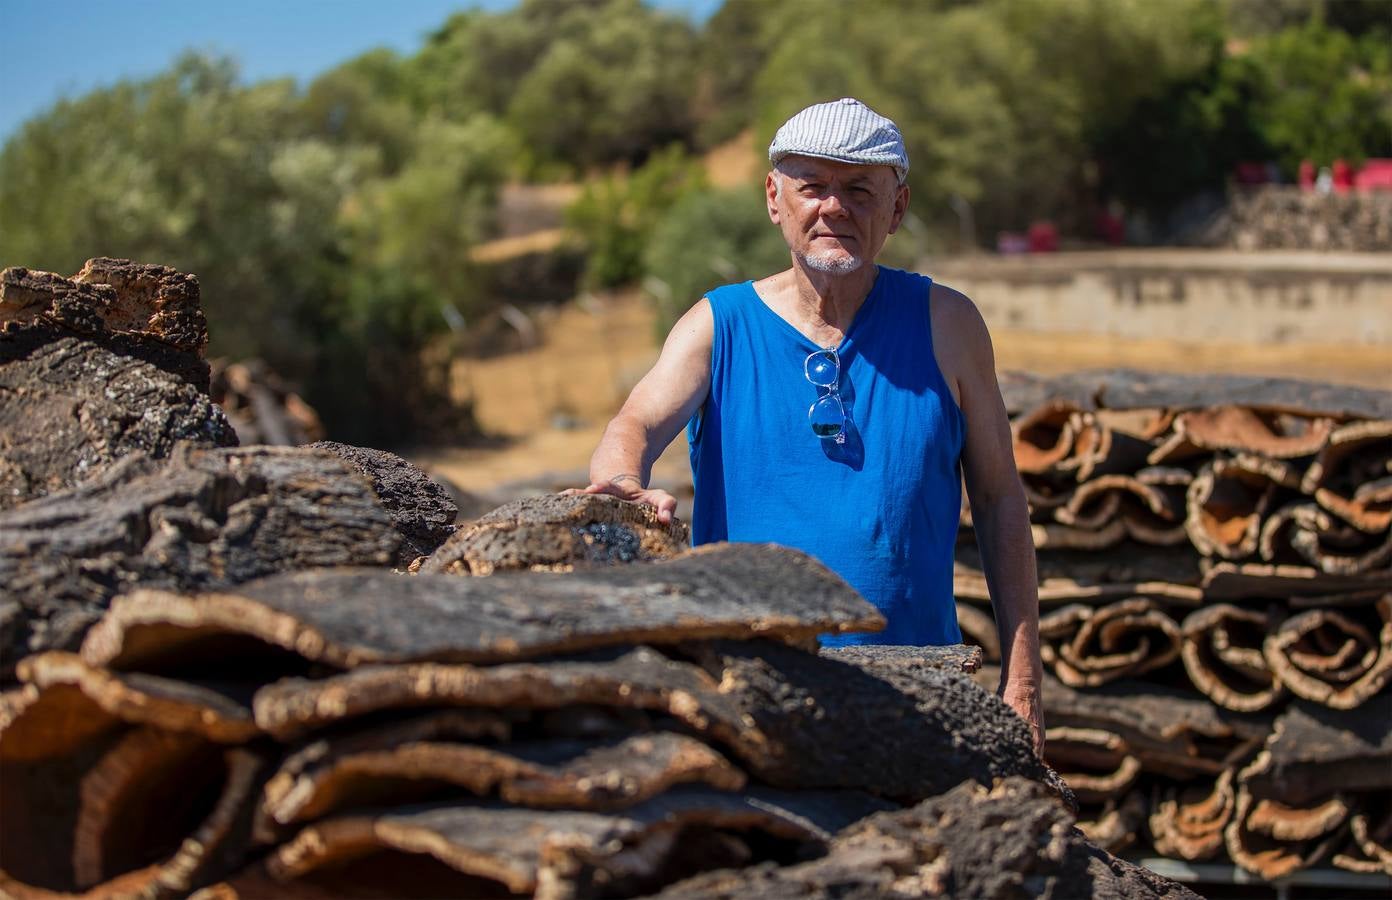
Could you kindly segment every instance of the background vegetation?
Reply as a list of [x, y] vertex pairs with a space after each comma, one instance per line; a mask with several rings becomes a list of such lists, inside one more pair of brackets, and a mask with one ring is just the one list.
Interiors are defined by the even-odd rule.
[[764, 220], [758, 189], [709, 191], [692, 157], [742, 134], [755, 154], [787, 115], [810, 102], [854, 94], [899, 122], [910, 142], [915, 239], [930, 247], [960, 233], [956, 209], [971, 208], [978, 237], [1047, 217], [1082, 236], [1103, 204], [1117, 202], [1164, 234], [1192, 198], [1221, 191], [1236, 162], [1272, 160], [1290, 177], [1300, 163], [1392, 155], [1392, 22], [1383, 0], [878, 0], [824, 5], [788, 0], [729, 0], [701, 26], [630, 0], [525, 0], [509, 12], [459, 12], [409, 57], [378, 50], [346, 62], [301, 89], [287, 80], [243, 84], [232, 61], [189, 55], [158, 76], [65, 101], [28, 123], [0, 150], [0, 263], [69, 272], [99, 253], [160, 261], [200, 275], [217, 355], [259, 356], [304, 386], [337, 437], [382, 445], [463, 426], [446, 416], [439, 337], [506, 300], [470, 260], [469, 249], [495, 235], [498, 192], [507, 181], [588, 180], [568, 220], [587, 259], [580, 279], [589, 288], [643, 281], [669, 321], [713, 283], [758, 275], [781, 264], [784, 252]]

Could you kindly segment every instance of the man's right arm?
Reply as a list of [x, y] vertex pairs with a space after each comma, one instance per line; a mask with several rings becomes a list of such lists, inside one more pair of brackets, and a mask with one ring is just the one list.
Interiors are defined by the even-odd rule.
[[653, 463], [704, 401], [710, 386], [710, 357], [715, 328], [709, 301], [703, 298], [682, 316], [668, 336], [657, 363], [634, 388], [621, 410], [609, 423], [591, 460], [589, 493], [604, 493], [656, 506], [660, 521], [670, 522], [677, 501], [665, 491], [647, 489]]

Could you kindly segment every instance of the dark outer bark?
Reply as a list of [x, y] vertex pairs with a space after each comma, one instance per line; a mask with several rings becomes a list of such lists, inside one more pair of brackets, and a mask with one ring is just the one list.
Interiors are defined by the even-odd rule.
[[1020, 779], [1008, 779], [990, 791], [975, 785], [963, 785], [910, 809], [875, 815], [837, 835], [824, 858], [783, 868], [770, 863], [701, 875], [672, 886], [657, 895], [665, 900], [739, 900], [750, 897], [778, 900], [894, 900], [931, 896], [969, 897], [990, 900], [997, 898], [1197, 898], [1183, 886], [1119, 859], [1088, 843], [1072, 826], [1071, 818], [1042, 787]]
[[385, 565], [393, 559], [399, 539], [364, 478], [328, 454], [296, 448], [249, 448], [230, 450], [178, 450], [169, 461], [155, 461], [139, 455], [130, 456], [101, 477], [83, 485], [0, 514], [0, 657], [4, 658], [3, 680], [23, 653], [49, 649], [74, 649], [116, 593], [143, 586], [185, 591], [221, 588], [282, 571], [316, 566]]
[[[1184, 779], [1199, 774], [1215, 775], [1223, 769], [1225, 756], [1254, 746], [1271, 732], [1271, 715], [1241, 714], [1218, 708], [1196, 692], [1136, 681], [1118, 681], [1085, 690], [1073, 690], [1046, 673], [1042, 692], [1048, 725], [1099, 728], [1120, 735], [1132, 753], [1141, 759], [1144, 770]], [[978, 684], [994, 686], [999, 678], [999, 669], [985, 665], [974, 677]]]
[[508, 803], [535, 808], [561, 808], [606, 811], [627, 808], [680, 783], [699, 782], [725, 791], [745, 788], [745, 777], [716, 751], [692, 737], [669, 732], [655, 732], [606, 741], [551, 740], [486, 746], [447, 740], [397, 740], [394, 734], [375, 746], [341, 747], [333, 738], [312, 744], [289, 757], [266, 789], [266, 808], [279, 824], [308, 820], [377, 801], [401, 805], [416, 799], [427, 799], [445, 783], [484, 797], [498, 795]]
[[[824, 632], [877, 629], [883, 618], [844, 581], [806, 554], [773, 545], [718, 544], [651, 565], [611, 567], [558, 576], [531, 572], [504, 573], [486, 579], [424, 574], [409, 578], [373, 571], [295, 573], [244, 585], [235, 591], [203, 598], [149, 597], [148, 609], [185, 607], [223, 635], [251, 634], [319, 660], [344, 667], [361, 663], [425, 661], [491, 663], [639, 642], [670, 642], [689, 638], [775, 636], [803, 639]], [[122, 632], [122, 618], [142, 602], [133, 596], [102, 625], [104, 655], [90, 659], [124, 669], [140, 667], [139, 653], [121, 651], [137, 637]], [[292, 619], [295, 633], [318, 635], [312, 643], [291, 641], [284, 618]], [[203, 640], [208, 634], [170, 634], [169, 640]], [[160, 626], [135, 624], [132, 633]]]
[[346, 461], [371, 481], [373, 489], [382, 505], [386, 509], [402, 539], [396, 562], [397, 567], [404, 568], [417, 558], [431, 554], [454, 532], [458, 509], [444, 487], [433, 481], [427, 473], [400, 457], [386, 451], [353, 446], [331, 441], [319, 441], [307, 446], [326, 451]]
[[721, 685], [721, 689], [781, 751], [768, 760], [746, 760], [752, 772], [768, 783], [787, 788], [830, 787], [860, 789], [907, 804], [941, 793], [968, 779], [987, 784], [996, 778], [1019, 775], [1042, 781], [1048, 776], [1043, 764], [1034, 754], [1026, 723], [993, 694], [962, 676], [903, 661], [884, 661], [871, 671], [769, 642], [714, 642], [684, 647]]
[[[310, 827], [276, 851], [267, 864], [273, 876], [284, 878], [305, 874], [324, 864], [358, 856], [376, 847], [421, 848], [424, 836], [436, 857], [461, 871], [493, 877], [519, 892], [535, 890], [543, 865], [557, 870], [561, 880], [584, 868], [587, 880], [612, 880], [641, 877], [661, 867], [661, 859], [638, 853], [626, 860], [619, 852], [655, 832], [686, 826], [763, 831], [781, 838], [822, 844], [834, 829], [849, 823], [841, 814], [819, 823], [824, 804], [806, 802], [794, 795], [751, 791], [747, 795], [689, 787], [676, 789], [617, 814], [559, 810], [537, 810], [488, 804], [441, 805], [396, 811], [375, 817], [347, 817], [329, 820]], [[582, 866], [570, 866], [570, 858], [581, 862]]]
[[935, 646], [866, 645], [845, 647], [825, 648], [820, 651], [822, 656], [859, 666], [873, 673], [880, 671], [881, 667], [897, 668], [906, 667], [911, 671], [921, 669], [932, 669], [969, 674], [978, 670], [982, 662], [982, 648], [963, 644]]
[[206, 395], [206, 366], [203, 387], [146, 360], [161, 354], [180, 355], [166, 345], [146, 341], [156, 352], [136, 354], [137, 339], [117, 336], [93, 339], [65, 335], [62, 329], [44, 326], [0, 333], [0, 511], [61, 490], [101, 474], [127, 455], [138, 452], [157, 458], [167, 457], [181, 440], [203, 447], [229, 447], [238, 444], [230, 423]]
[[1214, 562], [1204, 566], [1203, 591], [1206, 599], [1221, 600], [1246, 600], [1256, 598], [1288, 599], [1293, 597], [1386, 589], [1387, 577], [1386, 571], [1338, 575], [1322, 573], [1312, 567], [1300, 565], [1273, 565], [1261, 563], [1238, 564], [1229, 562]]
[[857, 789], [900, 801], [937, 794], [968, 778], [986, 782], [1015, 773], [1042, 780], [1049, 775], [1033, 753], [1027, 725], [992, 694], [957, 676], [933, 670], [906, 669], [878, 678], [849, 665], [769, 642], [684, 647], [685, 652], [702, 655], [708, 672], [640, 647], [616, 658], [511, 664], [482, 668], [430, 664], [363, 668], [322, 680], [287, 679], [259, 690], [254, 703], [256, 722], [281, 740], [385, 709], [454, 706], [543, 709], [579, 704], [634, 708], [669, 714], [697, 733], [731, 751], [758, 778], [777, 787]]
[[510, 664], [488, 667], [429, 664], [360, 667], [348, 673], [320, 679], [286, 678], [259, 689], [254, 700], [256, 722], [282, 741], [381, 710], [457, 706], [520, 710], [556, 710], [555, 716], [578, 705], [668, 713], [695, 731], [734, 748], [741, 759], [767, 758], [771, 752], [765, 737], [742, 718], [737, 703], [719, 691], [714, 680], [691, 663], [677, 662], [643, 646], [624, 652], [604, 652], [582, 659]]
[[27, 656], [16, 668], [20, 680], [41, 690], [75, 689], [107, 713], [129, 723], [153, 725], [168, 731], [195, 733], [211, 743], [241, 744], [260, 734], [253, 721], [250, 706], [224, 694], [200, 685], [138, 673], [119, 673], [87, 665], [76, 654], [55, 651]]
[[166, 266], [135, 263], [125, 259], [95, 258], [87, 260], [82, 270], [72, 278], [75, 283], [106, 285], [114, 289], [117, 301], [103, 311], [104, 323], [113, 331], [145, 333], [181, 350], [202, 354], [208, 339], [206, 319], [201, 309], [199, 282], [195, 276], [183, 273]]
[[[1177, 595], [1192, 596], [1197, 603], [1197, 591], [1192, 590], [1200, 581], [1200, 555], [1190, 546], [1162, 547], [1126, 542], [1101, 553], [1081, 550], [1041, 550], [1036, 553], [1042, 602], [1049, 595], [1051, 602], [1088, 601], [1107, 601], [1147, 593], [1146, 585], [1168, 585], [1178, 589]], [[978, 548], [972, 543], [959, 543], [955, 550], [955, 592], [958, 597], [986, 600], [988, 596]]]
[[551, 494], [514, 501], [492, 511], [470, 524], [443, 545], [421, 566], [422, 573], [479, 574], [525, 569], [560, 571], [578, 567], [671, 558], [687, 549], [690, 543], [687, 527], [680, 522], [659, 523], [654, 508], [605, 495]]
[[188, 380], [206, 395], [209, 387], [209, 369], [202, 357], [208, 339], [197, 278], [163, 266], [138, 264], [125, 260], [101, 258], [88, 260], [82, 271], [71, 279], [48, 273], [13, 267], [0, 272], [0, 332], [10, 336], [28, 335], [20, 344], [25, 347], [63, 336], [78, 335], [110, 345], [116, 352], [136, 356]]
[[1340, 711], [1302, 700], [1295, 701], [1276, 720], [1274, 730], [1258, 759], [1240, 774], [1240, 779], [1254, 794], [1297, 805], [1324, 799], [1339, 791], [1392, 791], [1392, 693], [1383, 692], [1355, 710]]
[[[252, 748], [227, 748], [208, 744], [192, 730], [183, 734], [138, 725], [128, 706], [111, 713], [69, 683], [41, 688], [30, 685], [0, 695], [0, 881], [0, 896], [26, 896], [26, 886], [69, 892], [78, 887], [86, 857], [86, 887], [91, 885], [93, 849], [106, 859], [96, 877], [116, 879], [94, 889], [93, 896], [183, 896], [200, 877], [221, 877], [239, 860], [249, 834], [252, 800], [263, 777], [264, 761]], [[129, 759], [93, 778], [102, 761], [135, 735], [171, 739], [192, 751], [199, 764], [175, 770], [169, 760]], [[95, 834], [86, 830], [86, 844], [75, 832], [85, 820], [89, 827], [95, 818], [112, 824]]]
[[1235, 375], [1189, 375], [1115, 369], [1086, 371], [1046, 378], [1008, 372], [1001, 380], [1007, 411], [1025, 412], [1051, 399], [1065, 399], [1082, 409], [1172, 408], [1187, 409], [1219, 405], [1236, 405], [1294, 413], [1323, 414], [1338, 418], [1392, 418], [1392, 392], [1365, 388], [1290, 379]]

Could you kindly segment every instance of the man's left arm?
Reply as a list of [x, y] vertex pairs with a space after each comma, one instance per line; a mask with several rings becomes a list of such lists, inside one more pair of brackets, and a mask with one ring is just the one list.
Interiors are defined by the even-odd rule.
[[935, 302], [941, 290], [951, 349], [947, 350], [965, 421], [962, 466], [976, 534], [1001, 643], [1002, 668], [999, 692], [1003, 700], [1031, 725], [1037, 752], [1042, 754], [1044, 743], [1037, 570], [1027, 504], [1013, 456], [1011, 430], [996, 377], [994, 354], [988, 330], [976, 307], [964, 295], [935, 286]]

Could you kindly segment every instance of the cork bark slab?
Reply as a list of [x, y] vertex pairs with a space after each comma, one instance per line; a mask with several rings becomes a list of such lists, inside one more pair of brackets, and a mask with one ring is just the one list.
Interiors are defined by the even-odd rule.
[[670, 716], [724, 744], [737, 747], [742, 758], [765, 756], [771, 752], [767, 739], [745, 721], [736, 703], [718, 689], [718, 683], [696, 666], [670, 659], [646, 647], [600, 655], [593, 659], [515, 663], [488, 667], [436, 664], [364, 667], [325, 679], [285, 679], [258, 690], [254, 703], [255, 719], [260, 726], [280, 740], [290, 740], [324, 727], [387, 710], [455, 707], [495, 709], [560, 710], [579, 705], [655, 711]]
[[374, 747], [361, 739], [317, 741], [289, 756], [267, 785], [263, 807], [269, 819], [282, 826], [308, 821], [358, 806], [388, 803], [397, 805], [454, 787], [482, 797], [496, 796], [510, 804], [539, 808], [562, 808], [607, 811], [633, 806], [678, 784], [698, 782], [723, 790], [741, 790], [746, 777], [715, 750], [691, 737], [667, 732], [634, 735], [613, 742], [558, 740], [490, 746], [442, 740], [419, 740], [382, 730]]
[[0, 392], [7, 398], [0, 410], [0, 511], [63, 490], [101, 473], [135, 451], [164, 458], [180, 440], [208, 447], [237, 445], [237, 438], [228, 421], [208, 397], [208, 368], [201, 355], [207, 336], [195, 278], [163, 267], [134, 265], [123, 260], [91, 259], [76, 280], [15, 267], [0, 272]]
[[1146, 797], [1140, 790], [1133, 789], [1124, 793], [1119, 797], [1110, 798], [1097, 805], [1083, 805], [1078, 814], [1077, 826], [1088, 840], [1101, 849], [1110, 853], [1118, 853], [1133, 846], [1144, 831], [1148, 809]]
[[1336, 866], [1353, 871], [1366, 872], [1378, 872], [1392, 876], [1392, 804], [1388, 803], [1387, 798], [1382, 798], [1381, 809], [1377, 811], [1378, 804], [1374, 801], [1375, 812], [1361, 811], [1350, 817], [1350, 840], [1341, 853], [1335, 855], [1331, 861]]
[[1197, 896], [1175, 882], [1121, 860], [1092, 845], [1071, 829], [1072, 818], [1043, 787], [1020, 779], [1008, 779], [990, 790], [968, 783], [910, 809], [876, 815], [836, 836], [825, 857], [787, 867], [770, 863], [700, 875], [673, 885], [655, 896], [664, 900], [733, 900], [750, 896], [782, 900], [904, 900], [927, 896], [971, 897], [992, 900], [1025, 896], [1053, 898], [1160, 898], [1191, 900]]
[[1253, 556], [1257, 553], [1262, 520], [1271, 509], [1280, 489], [1296, 489], [1299, 483], [1299, 476], [1295, 469], [1280, 461], [1246, 455], [1228, 459], [1217, 459], [1202, 468], [1188, 488], [1185, 526], [1193, 545], [1204, 555], [1234, 560]]
[[144, 895], [155, 897], [184, 895], [199, 878], [220, 875], [245, 844], [253, 798], [264, 762], [254, 753], [207, 742], [197, 731], [173, 732], [149, 725], [133, 725], [106, 711], [76, 684], [59, 681], [41, 688], [33, 684], [0, 695], [0, 870], [0, 891], [19, 898], [79, 895], [90, 890], [93, 896]]
[[1040, 622], [1042, 660], [1066, 685], [1093, 687], [1125, 677], [1130, 677], [1163, 667], [1178, 657], [1181, 637], [1178, 624], [1150, 598], [1131, 598], [1099, 608], [1073, 606], [1049, 613]]
[[315, 661], [344, 668], [369, 663], [427, 661], [490, 663], [629, 643], [666, 642], [692, 638], [773, 636], [802, 641], [824, 632], [878, 630], [883, 617], [840, 578], [804, 553], [772, 545], [726, 544], [707, 546], [675, 559], [640, 567], [619, 567], [574, 573], [564, 578], [526, 571], [481, 578], [418, 575], [409, 579], [366, 570], [295, 573], [242, 586], [234, 591], [190, 597], [146, 590], [122, 598], [83, 644], [83, 657], [116, 669], [137, 669], [178, 651], [181, 642], [196, 641], [206, 646], [214, 635], [248, 636]]
[[1046, 769], [1034, 754], [1026, 723], [992, 693], [982, 689], [965, 677], [902, 659], [883, 658], [867, 669], [768, 642], [717, 642], [682, 648], [704, 667], [777, 753], [743, 760], [751, 773], [764, 782], [784, 788], [842, 788], [864, 790], [907, 804], [944, 791], [966, 779], [989, 784], [994, 778], [1020, 775], [1044, 781]]
[[1351, 709], [1368, 702], [1392, 682], [1392, 593], [1379, 598], [1373, 606], [1376, 618], [1366, 615], [1356, 618], [1357, 610], [1314, 609], [1290, 617], [1265, 639], [1263, 646], [1264, 659], [1276, 678], [1294, 694], [1336, 709]]
[[1095, 478], [1132, 473], [1143, 466], [1154, 447], [1154, 442], [1124, 430], [1112, 428], [1106, 420], [1091, 412], [1077, 414], [1074, 421], [1076, 437], [1071, 455], [1058, 463], [1056, 471], [1082, 484]]
[[655, 509], [645, 504], [629, 503], [607, 495], [555, 494], [519, 500], [494, 510], [462, 529], [421, 565], [421, 572], [429, 574], [483, 575], [513, 570], [568, 571], [577, 568], [670, 558], [684, 552], [691, 543], [686, 525], [675, 521], [665, 524], [658, 521]]
[[1260, 796], [1279, 798], [1291, 804], [1308, 804], [1341, 792], [1368, 792], [1392, 790], [1392, 694], [1384, 694], [1354, 710], [1338, 711], [1304, 701], [1295, 701], [1278, 718], [1262, 752], [1241, 773], [1241, 781]]
[[62, 687], [75, 689], [109, 715], [127, 723], [150, 725], [168, 731], [194, 734], [207, 741], [228, 744], [243, 743], [261, 734], [252, 718], [250, 707], [223, 693], [199, 685], [138, 673], [119, 673], [88, 665], [76, 654], [55, 651], [28, 657], [19, 664], [17, 673], [20, 680], [43, 691]]
[[1038, 405], [1012, 422], [1013, 452], [1017, 468], [1021, 473], [1034, 474], [1050, 472], [1072, 453], [1080, 422], [1076, 407], [1063, 401]]
[[1284, 877], [1319, 862], [1329, 856], [1342, 835], [1340, 828], [1348, 818], [1349, 808], [1343, 797], [1336, 796], [1310, 806], [1297, 806], [1257, 797], [1243, 784], [1237, 790], [1233, 819], [1225, 830], [1225, 844], [1230, 857], [1237, 865], [1268, 880]]
[[1269, 708], [1285, 696], [1285, 689], [1274, 675], [1263, 653], [1263, 642], [1280, 617], [1280, 610], [1259, 610], [1216, 602], [1190, 614], [1183, 620], [1181, 656], [1190, 681], [1215, 703], [1225, 708], [1240, 712], [1259, 712]]
[[[1102, 604], [1134, 596], [1150, 596], [1196, 606], [1205, 598], [1199, 586], [1202, 578], [1200, 555], [1187, 543], [1182, 546], [1150, 546], [1139, 543], [1121, 543], [1105, 554], [1079, 550], [1038, 550], [1037, 556], [1041, 606], [1052, 606], [1076, 602]], [[990, 599], [977, 546], [960, 543], [955, 549], [954, 594], [957, 598], [985, 603]]]
[[116, 593], [143, 586], [185, 591], [220, 588], [283, 571], [315, 566], [384, 565], [391, 561], [399, 539], [366, 480], [340, 460], [321, 452], [294, 448], [251, 448], [215, 450], [180, 450], [163, 462], [132, 456], [92, 483], [0, 513], [0, 611], [9, 604], [13, 615], [5, 615], [0, 654], [10, 665], [27, 652], [75, 647]]
[[[370, 816], [339, 817], [313, 825], [274, 851], [267, 863], [267, 872], [284, 883], [310, 874], [323, 866], [343, 863], [377, 850], [388, 849], [404, 854], [402, 873], [410, 872], [411, 856], [424, 853], [463, 873], [493, 879], [515, 893], [557, 891], [565, 883], [583, 875], [584, 882], [642, 882], [658, 875], [685, 828], [697, 827], [736, 831], [758, 830], [782, 839], [822, 844], [832, 836], [826, 825], [848, 825], [843, 815], [819, 824], [815, 817], [826, 815], [825, 797], [806, 804], [793, 794], [729, 793], [697, 788], [679, 788], [619, 813], [529, 809], [486, 804], [434, 806]], [[873, 810], [873, 805], [855, 809], [850, 821]]]
[[1256, 454], [1270, 458], [1291, 459], [1313, 456], [1326, 445], [1334, 428], [1334, 421], [1328, 418], [1296, 416], [1256, 410], [1244, 406], [1223, 405], [1182, 413], [1173, 422], [1173, 433], [1149, 456], [1152, 464], [1181, 461], [1219, 451]]
[[1149, 824], [1155, 850], [1164, 856], [1192, 861], [1210, 860], [1224, 850], [1224, 832], [1234, 814], [1236, 797], [1234, 788], [1235, 768], [1224, 769], [1211, 784], [1202, 780], [1187, 786], [1169, 785], [1156, 787]]
[[932, 669], [969, 674], [973, 673], [981, 667], [983, 648], [964, 644], [937, 646], [870, 645], [825, 648], [820, 651], [822, 656], [856, 665], [873, 673], [883, 667], [900, 668], [904, 667]]
[[332, 441], [318, 441], [307, 446], [341, 458], [370, 481], [375, 495], [388, 513], [402, 540], [393, 564], [405, 570], [416, 559], [431, 554], [454, 533], [458, 509], [443, 486], [431, 479], [428, 474], [401, 457], [386, 451], [354, 446]]
[[[1043, 693], [1047, 700], [1047, 721], [1050, 727], [1097, 728], [1121, 736], [1130, 752], [1141, 760], [1143, 771], [1185, 780], [1198, 775], [1214, 776], [1261, 745], [1271, 731], [1271, 716], [1238, 714], [1219, 708], [1190, 691], [1142, 681], [1120, 681], [1085, 690], [1072, 689], [1046, 674]], [[979, 684], [994, 687], [1000, 675], [995, 667], [986, 666], [974, 677]]]
[[1122, 369], [1103, 369], [1072, 372], [1056, 376], [1043, 377], [1008, 371], [999, 378], [1007, 412], [1014, 417], [1053, 400], [1067, 402], [1081, 410], [1187, 410], [1222, 405], [1235, 405], [1259, 410], [1309, 416], [1325, 416], [1339, 420], [1358, 419], [1392, 419], [1392, 392], [1302, 380], [1235, 375], [1191, 375]]
[[1280, 564], [1215, 562], [1205, 567], [1202, 581], [1202, 597], [1212, 600], [1242, 600], [1254, 597], [1290, 598], [1293, 605], [1299, 605], [1301, 598], [1326, 602], [1321, 598], [1339, 595], [1359, 595], [1370, 591], [1376, 594], [1386, 590], [1386, 572], [1370, 572], [1334, 575], [1323, 573], [1311, 566]]
[[1388, 441], [1392, 439], [1392, 416], [1373, 421], [1353, 421], [1335, 429], [1300, 481], [1300, 490], [1316, 496], [1321, 489], [1339, 497], [1352, 497], [1353, 490], [1363, 484], [1380, 479], [1388, 474], [1388, 463], [1392, 453], [1388, 448]]
[[1045, 761], [1057, 771], [1083, 804], [1115, 800], [1129, 792], [1141, 771], [1141, 761], [1130, 752], [1124, 741], [1117, 734], [1100, 729], [1060, 726], [1047, 728], [1046, 738]]
[[[1081, 485], [1064, 506], [1055, 512], [1055, 518], [1063, 524], [1092, 529], [1101, 528], [1124, 513], [1139, 522], [1158, 528], [1171, 528], [1183, 522], [1185, 489], [1191, 478], [1188, 472], [1156, 467], [1131, 475], [1106, 475], [1091, 480]], [[1132, 501], [1124, 506], [1123, 500]]]

